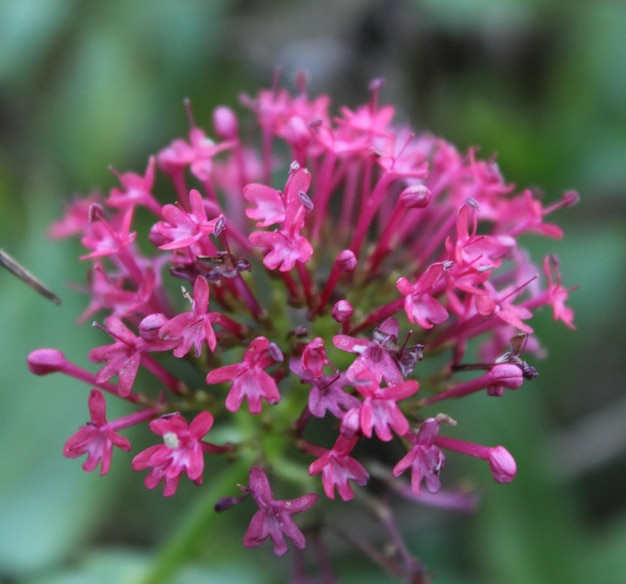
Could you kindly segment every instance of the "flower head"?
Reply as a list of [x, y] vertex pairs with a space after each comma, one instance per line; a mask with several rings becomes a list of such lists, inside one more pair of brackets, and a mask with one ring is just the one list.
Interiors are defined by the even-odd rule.
[[[442, 421], [453, 425], [445, 410], [448, 400], [506, 398], [505, 389], [520, 389], [538, 373], [522, 356], [536, 309], [551, 306], [555, 318], [573, 329], [573, 315], [555, 256], [544, 260], [545, 282], [519, 236], [527, 232], [561, 238], [562, 230], [544, 219], [556, 209], [574, 204], [578, 197], [572, 192], [546, 206], [528, 189], [519, 192], [505, 181], [494, 159], [479, 160], [475, 148], [463, 153], [445, 140], [394, 122], [394, 107], [380, 103], [381, 80], [372, 81], [368, 103], [332, 110], [329, 96], [308, 97], [305, 76], [299, 76], [295, 95], [277, 86], [240, 99], [256, 122], [259, 135], [252, 140], [232, 108], [220, 105], [213, 113], [214, 137], [194, 122], [188, 100], [189, 132], [150, 157], [143, 173], [113, 171], [119, 183], [105, 195], [95, 193], [70, 205], [65, 218], [51, 228], [55, 238], [78, 234], [87, 251], [81, 258], [90, 263], [84, 319], [94, 314], [113, 342], [89, 350], [90, 361], [102, 364], [96, 373], [80, 368], [55, 349], [42, 349], [29, 354], [29, 367], [34, 374], [63, 373], [88, 384], [91, 421], [67, 441], [65, 453], [72, 458], [87, 453], [84, 469], [108, 471], [113, 447], [131, 448], [118, 430], [147, 424], [163, 441], [135, 455], [131, 468], [149, 471], [144, 484], [152, 490], [164, 482], [164, 496], [175, 494], [182, 473], [199, 486], [204, 479], [205, 455], [229, 451], [232, 464], [249, 472], [249, 483], [238, 498], [227, 492], [216, 507], [224, 512], [251, 495], [258, 507], [246, 532], [243, 545], [253, 548], [271, 537], [277, 556], [287, 552], [286, 537], [302, 550], [306, 539], [290, 515], [308, 510], [319, 499], [314, 490], [357, 504], [367, 501], [402, 558], [393, 571], [409, 580], [423, 571], [409, 554], [394, 523], [384, 488], [389, 487], [409, 499], [444, 506], [459, 497], [441, 487], [446, 449], [486, 460], [496, 482], [509, 482], [517, 471], [514, 459], [503, 446], [490, 447], [439, 434]], [[106, 421], [103, 391], [136, 410], [116, 420]], [[272, 469], [297, 498], [276, 501], [262, 466]], [[221, 446], [202, 440], [215, 422], [235, 443]], [[153, 218], [149, 230], [135, 220], [147, 211]], [[532, 337], [528, 350], [537, 354], [538, 340]], [[481, 355], [483, 362], [468, 362], [467, 354]], [[410, 470], [411, 486], [397, 477]], [[372, 489], [368, 476], [379, 478]]]

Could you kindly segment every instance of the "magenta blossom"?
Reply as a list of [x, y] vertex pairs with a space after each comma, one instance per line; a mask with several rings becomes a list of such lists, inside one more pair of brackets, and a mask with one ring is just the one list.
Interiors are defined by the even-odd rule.
[[292, 500], [275, 500], [266, 474], [260, 467], [251, 467], [249, 475], [249, 484], [247, 489], [252, 495], [259, 509], [254, 515], [244, 536], [244, 546], [248, 548], [256, 547], [262, 544], [268, 537], [272, 539], [276, 556], [283, 556], [289, 550], [285, 541], [285, 536], [289, 537], [298, 549], [305, 549], [305, 538], [302, 532], [293, 521], [291, 515], [308, 510], [316, 503], [319, 498], [317, 494], [308, 494]]
[[243, 196], [257, 204], [257, 208], [247, 211], [249, 217], [259, 219], [258, 226], [266, 226], [277, 222], [280, 226], [277, 231], [254, 231], [248, 238], [252, 245], [271, 249], [264, 257], [263, 263], [270, 270], [278, 269], [283, 272], [291, 270], [297, 262], [307, 263], [313, 255], [313, 249], [309, 241], [300, 234], [303, 227], [306, 213], [312, 210], [313, 206], [306, 193], [311, 182], [311, 176], [308, 170], [302, 168], [296, 163], [291, 165], [291, 173], [286, 183], [284, 197], [277, 191], [273, 192], [260, 185], [249, 185]]
[[[230, 381], [232, 385], [226, 400], [226, 408], [232, 412], [238, 411], [245, 397], [248, 401], [250, 413], [257, 414], [261, 412], [261, 399], [265, 399], [270, 405], [280, 402], [280, 396], [275, 380], [264, 369], [276, 362], [276, 351], [272, 349], [272, 345], [265, 337], [259, 337], [251, 342], [245, 353], [241, 363], [226, 366], [210, 371], [206, 378], [208, 384], [220, 383]], [[282, 354], [278, 357], [282, 361]]]
[[412, 445], [410, 451], [394, 466], [393, 475], [397, 477], [411, 467], [411, 488], [415, 494], [420, 495], [422, 480], [426, 483], [427, 489], [432, 493], [438, 492], [441, 487], [440, 472], [445, 464], [445, 456], [435, 444], [435, 440], [439, 432], [439, 421], [434, 418], [428, 418], [421, 426], [417, 435], [408, 434], [407, 438]]
[[300, 377], [302, 383], [310, 385], [308, 401], [308, 408], [312, 415], [322, 419], [327, 411], [341, 420], [347, 410], [359, 407], [360, 401], [354, 396], [348, 393], [344, 389], [352, 384], [343, 372], [316, 377], [310, 374], [304, 367], [300, 358], [291, 358], [289, 364], [290, 370], [296, 375]]
[[365, 468], [355, 459], [349, 455], [358, 441], [357, 436], [350, 439], [340, 435], [332, 449], [326, 451], [308, 467], [311, 475], [322, 473], [322, 482], [325, 494], [331, 499], [335, 499], [335, 486], [344, 502], [350, 500], [355, 496], [349, 482], [350, 480], [363, 487], [367, 483], [369, 476]]
[[131, 448], [131, 444], [126, 438], [113, 431], [121, 425], [113, 423], [108, 423], [106, 417], [106, 402], [101, 392], [96, 389], [92, 389], [88, 400], [91, 419], [86, 425], [82, 427], [71, 437], [67, 441], [63, 450], [64, 457], [75, 458], [87, 453], [87, 459], [82, 466], [85, 471], [93, 471], [100, 462], [101, 464], [100, 475], [106, 474], [110, 468], [113, 445], [128, 452]]
[[185, 292], [191, 304], [192, 310], [179, 314], [163, 325], [159, 331], [159, 336], [165, 339], [177, 340], [178, 344], [173, 351], [174, 356], [181, 358], [193, 348], [196, 357], [200, 356], [202, 346], [207, 343], [211, 351], [215, 350], [217, 342], [211, 321], [212, 315], [208, 312], [209, 296], [209, 287], [207, 281], [199, 275], [195, 280], [193, 299]]
[[201, 194], [193, 188], [189, 194], [191, 209], [189, 213], [176, 205], [166, 205], [160, 210], [165, 221], [157, 223], [154, 228], [155, 232], [162, 237], [165, 242], [158, 246], [162, 250], [172, 250], [184, 248], [214, 233], [220, 228], [224, 218], [218, 217], [208, 219]]
[[364, 372], [354, 382], [355, 388], [363, 397], [363, 401], [360, 406], [352, 409], [344, 415], [342, 429], [349, 436], [353, 435], [355, 430], [360, 430], [364, 436], [370, 438], [374, 430], [381, 441], [390, 441], [393, 437], [391, 429], [399, 436], [405, 435], [409, 428], [408, 422], [396, 402], [411, 396], [420, 389], [417, 381], [411, 380], [395, 385], [381, 387], [380, 382], [372, 373]]
[[141, 362], [141, 355], [144, 345], [142, 338], [136, 336], [124, 325], [122, 321], [114, 317], [107, 319], [108, 331], [116, 340], [113, 344], [95, 348], [90, 351], [89, 358], [92, 362], [98, 363], [103, 362], [107, 363], [100, 371], [97, 376], [98, 383], [107, 380], [117, 374], [119, 378], [119, 391], [121, 398], [129, 395]]
[[152, 446], [136, 455], [132, 462], [133, 470], [138, 471], [150, 468], [152, 469], [144, 481], [147, 488], [154, 489], [161, 481], [165, 481], [163, 494], [166, 498], [175, 494], [181, 474], [185, 472], [190, 479], [198, 485], [202, 484], [202, 475], [204, 468], [204, 453], [222, 453], [226, 449], [200, 440], [208, 433], [214, 422], [213, 416], [208, 412], [204, 411], [197, 415], [193, 421], [188, 425], [185, 419], [178, 413], [167, 415], [150, 422], [150, 428], [154, 433], [163, 437], [163, 444]]
[[400, 278], [396, 283], [397, 290], [405, 297], [404, 305], [407, 317], [411, 323], [416, 323], [424, 329], [430, 329], [435, 325], [444, 323], [448, 318], [448, 313], [442, 304], [435, 298], [434, 294], [438, 285], [443, 279], [445, 268], [444, 263], [438, 262], [430, 266], [418, 280], [415, 284], [411, 285], [406, 278]]

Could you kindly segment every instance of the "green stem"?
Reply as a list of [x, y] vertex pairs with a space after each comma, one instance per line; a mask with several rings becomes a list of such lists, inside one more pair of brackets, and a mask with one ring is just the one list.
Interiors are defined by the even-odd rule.
[[233, 489], [237, 483], [246, 483], [249, 465], [236, 463], [214, 478], [206, 492], [189, 514], [177, 532], [161, 549], [157, 554], [146, 574], [139, 580], [140, 584], [164, 584], [171, 581], [172, 576], [190, 560], [196, 556], [199, 544], [207, 540], [220, 526], [221, 522], [216, 520], [214, 506], [218, 499], [230, 493], [234, 494]]

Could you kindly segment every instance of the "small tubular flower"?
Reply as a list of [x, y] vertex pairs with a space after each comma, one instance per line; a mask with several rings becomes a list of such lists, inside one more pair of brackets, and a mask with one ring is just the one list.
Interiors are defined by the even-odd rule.
[[298, 549], [304, 549], [306, 543], [304, 535], [292, 519], [291, 515], [308, 510], [317, 502], [319, 496], [315, 494], [308, 494], [292, 500], [275, 500], [266, 474], [259, 466], [250, 468], [248, 490], [251, 494], [259, 509], [252, 518], [243, 540], [245, 547], [250, 548], [259, 546], [269, 537], [273, 542], [275, 554], [280, 557], [289, 550], [285, 540], [286, 535]]
[[355, 496], [348, 481], [353, 481], [361, 487], [368, 483], [369, 475], [364, 467], [355, 459], [349, 455], [358, 441], [358, 437], [348, 438], [340, 435], [332, 449], [328, 450], [309, 466], [309, 474], [314, 475], [322, 472], [322, 483], [326, 496], [331, 499], [335, 499], [335, 486], [342, 500], [349, 501]]
[[441, 489], [440, 472], [445, 464], [445, 456], [434, 442], [439, 432], [439, 422], [434, 418], [429, 418], [422, 425], [417, 435], [410, 434], [406, 436], [412, 446], [408, 453], [393, 467], [393, 475], [397, 477], [411, 467], [411, 488], [415, 494], [420, 495], [422, 480], [426, 483], [427, 490], [434, 494]]
[[380, 381], [372, 374], [364, 371], [354, 382], [355, 388], [363, 397], [363, 401], [360, 406], [346, 413], [346, 425], [351, 416], [358, 415], [359, 428], [366, 437], [371, 438], [373, 430], [381, 441], [390, 441], [393, 437], [391, 430], [402, 437], [409, 429], [409, 424], [396, 402], [411, 396], [420, 389], [417, 381], [411, 380], [387, 387], [380, 387]]
[[101, 392], [96, 389], [92, 389], [88, 401], [91, 420], [66, 441], [63, 451], [64, 457], [75, 458], [87, 453], [87, 458], [83, 465], [83, 469], [90, 472], [94, 470], [100, 462], [101, 466], [100, 475], [105, 475], [109, 470], [111, 462], [113, 445], [128, 452], [132, 447], [128, 439], [115, 432], [116, 425], [108, 423], [106, 417], [106, 402]]
[[223, 221], [220, 216], [209, 220], [205, 209], [203, 199], [199, 191], [192, 189], [189, 194], [191, 209], [189, 213], [176, 205], [165, 205], [161, 211], [164, 221], [157, 223], [153, 229], [167, 242], [158, 246], [163, 250], [174, 250], [187, 247], [203, 238], [213, 234]]
[[203, 344], [207, 343], [211, 351], [215, 350], [217, 343], [217, 339], [212, 326], [212, 315], [208, 312], [209, 294], [209, 287], [207, 281], [199, 275], [195, 280], [193, 298], [187, 295], [192, 307], [191, 311], [179, 314], [161, 326], [159, 336], [166, 340], [177, 340], [178, 344], [173, 350], [173, 354], [180, 359], [193, 348], [195, 357], [200, 357]]
[[163, 444], [152, 446], [136, 455], [132, 462], [132, 469], [137, 471], [152, 468], [144, 482], [147, 488], [154, 489], [164, 480], [164, 489], [163, 494], [166, 498], [175, 494], [181, 474], [185, 472], [190, 479], [199, 486], [202, 482], [202, 475], [204, 468], [204, 452], [219, 453], [225, 450], [221, 447], [201, 441], [213, 425], [214, 419], [210, 412], [204, 411], [197, 415], [190, 424], [178, 413], [163, 416], [150, 422], [150, 428], [154, 433], [163, 437]]
[[430, 329], [435, 325], [444, 323], [448, 318], [448, 312], [433, 295], [436, 286], [443, 277], [445, 268], [444, 263], [435, 263], [428, 268], [415, 284], [411, 285], [407, 279], [402, 277], [395, 283], [399, 293], [405, 297], [404, 302], [405, 311], [409, 322], [416, 323], [424, 329]]
[[278, 269], [283, 272], [291, 270], [297, 262], [305, 263], [309, 261], [313, 254], [313, 248], [310, 242], [300, 234], [304, 224], [304, 217], [310, 206], [310, 201], [306, 194], [311, 181], [310, 173], [296, 163], [292, 163], [290, 175], [285, 186], [285, 194], [283, 199], [279, 201], [280, 194], [257, 187], [249, 190], [243, 195], [257, 204], [257, 209], [247, 211], [249, 217], [262, 219], [257, 225], [264, 226], [279, 222], [280, 228], [276, 231], [271, 232], [263, 231], [256, 231], [250, 234], [248, 238], [251, 244], [258, 247], [271, 248], [262, 261], [269, 270]]
[[259, 337], [251, 342], [245, 353], [241, 363], [220, 367], [209, 372], [206, 378], [208, 384], [227, 382], [233, 382], [226, 400], [226, 408], [232, 412], [238, 411], [245, 397], [248, 401], [250, 414], [261, 414], [261, 399], [265, 399], [270, 405], [280, 402], [280, 395], [275, 380], [264, 369], [276, 362], [272, 354], [270, 342], [264, 337]]

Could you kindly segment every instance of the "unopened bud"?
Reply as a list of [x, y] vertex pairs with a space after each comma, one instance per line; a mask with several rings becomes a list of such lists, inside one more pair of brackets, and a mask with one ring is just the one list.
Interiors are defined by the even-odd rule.
[[168, 320], [164, 314], [160, 313], [155, 313], [147, 316], [139, 323], [139, 331], [140, 335], [145, 341], [151, 342], [159, 339], [159, 335], [158, 334], [159, 330]]
[[27, 360], [29, 370], [36, 375], [45, 375], [60, 371], [65, 368], [66, 362], [65, 357], [61, 351], [54, 349], [44, 349], [46, 348], [33, 351], [28, 355]]
[[358, 261], [354, 253], [350, 250], [346, 249], [339, 253], [336, 260], [336, 264], [339, 269], [343, 272], [351, 272], [355, 270], [357, 266]]
[[500, 483], [507, 483], [512, 481], [515, 477], [517, 469], [515, 460], [509, 452], [502, 446], [498, 446], [490, 449], [488, 460], [494, 480]]
[[340, 300], [334, 305], [332, 309], [331, 314], [334, 320], [340, 323], [344, 323], [349, 321], [353, 314], [354, 310], [348, 301], [344, 300]]
[[571, 206], [575, 205], [579, 202], [580, 198], [580, 195], [575, 191], [571, 190], [566, 192], [565, 192], [563, 196], [563, 200], [566, 206]]
[[492, 384], [510, 389], [515, 389], [521, 386], [524, 380], [522, 370], [518, 365], [511, 363], [501, 363], [496, 365], [490, 370], [488, 374], [491, 379]]
[[406, 188], [400, 195], [400, 201], [403, 206], [408, 209], [415, 208], [425, 208], [430, 202], [432, 197], [429, 189], [423, 185], [413, 185]]
[[213, 113], [213, 122], [216, 134], [218, 137], [226, 139], [236, 139], [238, 132], [238, 121], [232, 109], [226, 106], [218, 106]]

